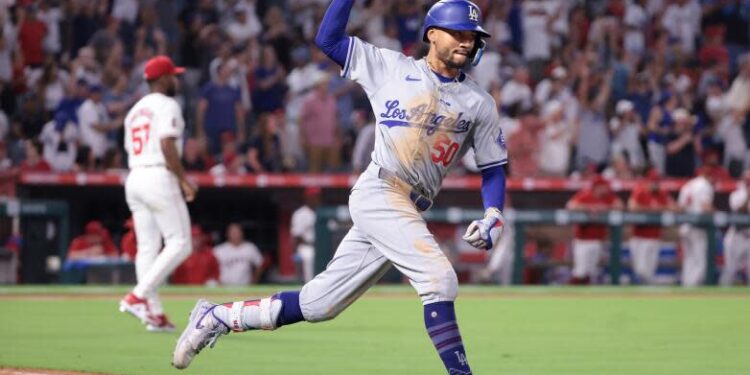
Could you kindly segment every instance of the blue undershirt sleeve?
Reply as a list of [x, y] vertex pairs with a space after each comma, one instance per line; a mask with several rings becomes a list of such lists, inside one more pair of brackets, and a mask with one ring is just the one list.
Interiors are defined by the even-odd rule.
[[485, 210], [490, 207], [494, 207], [502, 211], [504, 209], [506, 185], [506, 176], [502, 165], [499, 165], [481, 170], [482, 178], [481, 189], [481, 193]]
[[316, 44], [326, 55], [343, 68], [345, 64], [349, 47], [351, 41], [348, 35], [346, 35], [346, 27], [354, 1], [352, 0], [333, 0], [326, 11], [315, 39]]

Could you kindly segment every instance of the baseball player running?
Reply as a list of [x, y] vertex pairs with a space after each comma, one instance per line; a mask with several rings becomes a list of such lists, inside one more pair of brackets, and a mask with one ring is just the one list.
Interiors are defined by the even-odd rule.
[[360, 84], [367, 93], [377, 120], [376, 141], [371, 163], [358, 179], [350, 194], [349, 209], [354, 225], [342, 241], [326, 269], [297, 291], [283, 292], [267, 298], [215, 305], [203, 300], [198, 301], [173, 354], [173, 366], [185, 369], [200, 350], [231, 330], [236, 332], [259, 329], [271, 330], [300, 321], [317, 322], [333, 319], [366, 291], [393, 265], [407, 277], [423, 302], [425, 327], [449, 374], [472, 374], [453, 309], [458, 287], [456, 273], [419, 214], [430, 207], [450, 166], [470, 148], [475, 149], [476, 161], [482, 172], [482, 194], [486, 215], [468, 226], [464, 239], [477, 248], [491, 249], [499, 237], [505, 223], [501, 212], [504, 203], [505, 177], [502, 167], [507, 161], [507, 150], [498, 124], [499, 117], [494, 100], [462, 71], [463, 67], [479, 61], [487, 33], [480, 25], [481, 14], [477, 5], [465, 0], [445, 0], [437, 2], [427, 13], [421, 35], [430, 48], [425, 59], [415, 60], [400, 53], [376, 47], [355, 37], [345, 35], [346, 25], [354, 0], [333, 0], [323, 19], [316, 40], [317, 46], [342, 68], [342, 75]]
[[[150, 93], [139, 100], [125, 117], [125, 147], [127, 151], [130, 171], [125, 185], [126, 199], [133, 216], [137, 241], [136, 274], [138, 282], [135, 288], [120, 301], [120, 311], [132, 314], [146, 324], [149, 331], [170, 331], [175, 329], [164, 314], [158, 294], [158, 288], [178, 265], [189, 256], [191, 250], [190, 221], [185, 201], [193, 201], [197, 189], [186, 179], [180, 160], [184, 122], [179, 105], [173, 98], [178, 88], [177, 76], [184, 68], [176, 67], [167, 56], [157, 56], [147, 62], [144, 69], [144, 77], [150, 86]], [[161, 250], [162, 238], [165, 245]]]
[[[742, 263], [744, 258], [748, 275], [747, 282], [750, 286], [750, 227], [737, 225], [733, 225], [727, 230], [724, 240], [724, 258], [725, 262], [720, 281], [722, 286], [731, 286], [734, 282], [738, 272], [742, 267]], [[732, 211], [736, 213], [747, 214], [750, 210], [750, 196], [748, 193], [748, 186], [750, 186], [750, 169], [744, 173], [742, 182], [738, 183], [737, 188], [729, 195], [729, 204]]]

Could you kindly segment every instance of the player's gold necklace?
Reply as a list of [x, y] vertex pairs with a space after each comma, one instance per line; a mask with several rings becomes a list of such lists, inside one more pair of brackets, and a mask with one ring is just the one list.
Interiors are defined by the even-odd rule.
[[[431, 71], [435, 74], [436, 74], [440, 75], [444, 77], [442, 74], [440, 74], [438, 70], [434, 68], [434, 67], [427, 57], [425, 57], [425, 61]], [[461, 75], [461, 71], [459, 70], [457, 75], [453, 78], [451, 82], [445, 82], [448, 83], [458, 83]]]

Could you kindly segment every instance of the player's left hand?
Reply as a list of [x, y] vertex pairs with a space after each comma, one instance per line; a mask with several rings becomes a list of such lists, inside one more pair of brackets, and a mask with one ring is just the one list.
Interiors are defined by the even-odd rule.
[[500, 210], [496, 208], [493, 207], [486, 209], [484, 219], [473, 221], [468, 227], [463, 239], [475, 248], [488, 250], [492, 249], [497, 242], [503, 230], [505, 221]]
[[180, 181], [180, 186], [183, 192], [185, 200], [188, 202], [190, 202], [194, 201], [196, 195], [198, 190], [198, 187], [186, 179], [184, 179]]

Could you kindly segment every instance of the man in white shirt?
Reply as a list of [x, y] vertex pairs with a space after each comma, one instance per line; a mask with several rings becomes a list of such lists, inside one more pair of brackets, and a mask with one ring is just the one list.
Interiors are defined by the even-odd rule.
[[504, 108], [510, 107], [514, 104], [519, 103], [522, 110], [530, 109], [532, 106], [532, 93], [529, 85], [530, 81], [529, 70], [524, 67], [517, 67], [513, 73], [513, 79], [507, 82], [502, 89], [500, 99], [500, 105]]
[[666, 8], [662, 21], [664, 27], [672, 37], [677, 39], [681, 48], [682, 53], [689, 55], [695, 51], [695, 39], [700, 30], [700, 26], [702, 10], [697, 0], [677, 0]]
[[312, 187], [305, 190], [305, 204], [301, 207], [294, 211], [291, 221], [291, 232], [297, 257], [301, 264], [303, 278], [306, 283], [314, 277], [315, 250], [314, 244], [315, 240], [315, 231], [316, 215], [315, 210], [319, 203], [320, 189], [316, 187]]
[[125, 144], [130, 172], [125, 183], [126, 201], [133, 215], [138, 250], [135, 262], [138, 285], [120, 301], [120, 311], [130, 313], [146, 324], [149, 331], [171, 331], [175, 328], [164, 313], [158, 291], [167, 278], [191, 253], [192, 245], [189, 213], [185, 202], [193, 202], [198, 188], [187, 180], [181, 162], [182, 140], [185, 124], [180, 106], [174, 98], [179, 88], [179, 82], [176, 76], [184, 72], [184, 68], [175, 66], [168, 56], [156, 56], [145, 63], [143, 78], [148, 82], [150, 93], [139, 100], [128, 113], [125, 120]]
[[40, 134], [39, 139], [43, 144], [43, 154], [44, 158], [54, 171], [64, 172], [72, 170], [77, 154], [78, 131], [74, 122], [72, 122], [67, 113], [63, 111], [58, 111], [55, 115], [54, 119], [45, 124]]
[[110, 119], [105, 106], [102, 101], [102, 87], [98, 85], [94, 85], [90, 87], [89, 99], [85, 100], [77, 112], [79, 126], [81, 139], [82, 144], [90, 147], [95, 158], [100, 160], [104, 155], [107, 150], [113, 146], [108, 138], [108, 133], [119, 128], [123, 125], [123, 118]]
[[[227, 25], [225, 30], [232, 40], [234, 45], [242, 45], [252, 38], [254, 38], [261, 32], [261, 25], [256, 17], [249, 18], [249, 10], [246, 4], [238, 4], [233, 7], [234, 20]], [[254, 9], [252, 9], [253, 14], [254, 16]]]
[[223, 285], [238, 286], [242, 286], [257, 282], [259, 275], [259, 270], [263, 263], [264, 259], [257, 246], [250, 242], [245, 240], [242, 228], [239, 223], [231, 223], [227, 228], [227, 241], [219, 245], [214, 248], [214, 255], [219, 264], [220, 274], [219, 282]]
[[[700, 286], [705, 280], [707, 261], [707, 234], [705, 229], [685, 223], [680, 226], [679, 231], [681, 246], [683, 252], [682, 275], [682, 286]], [[678, 207], [685, 212], [695, 214], [705, 214], [713, 211], [714, 191], [709, 170], [705, 168], [699, 168], [696, 176], [685, 184], [680, 190], [678, 200]]]
[[[745, 263], [746, 272], [750, 272], [750, 227], [733, 225], [728, 230], [724, 238], [724, 269], [721, 275], [720, 283], [724, 286], [730, 286], [734, 283], [737, 271], [741, 269], [743, 260]], [[744, 214], [748, 214], [750, 207], [748, 188], [750, 185], [750, 170], [746, 170], [742, 181], [738, 184], [736, 189], [730, 194], [729, 203], [731, 209], [733, 213]], [[750, 286], [750, 276], [746, 281]]]

